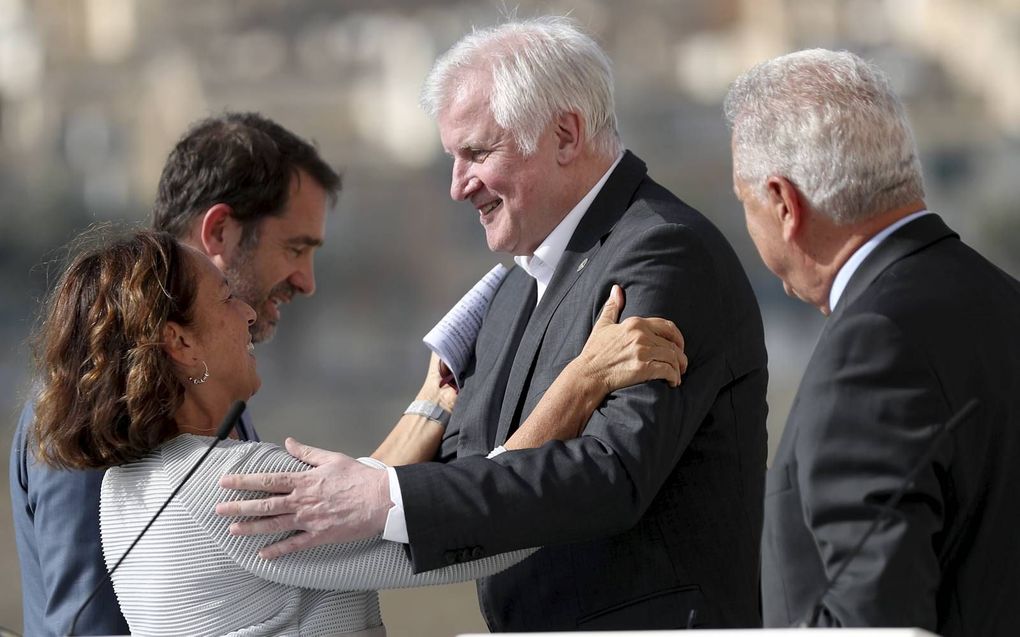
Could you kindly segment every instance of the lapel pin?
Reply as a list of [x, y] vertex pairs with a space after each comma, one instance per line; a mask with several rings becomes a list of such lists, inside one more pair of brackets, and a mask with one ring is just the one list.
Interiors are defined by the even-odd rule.
[[576, 271], [579, 272], [584, 269], [588, 262], [588, 258], [584, 258], [580, 264], [578, 266]]

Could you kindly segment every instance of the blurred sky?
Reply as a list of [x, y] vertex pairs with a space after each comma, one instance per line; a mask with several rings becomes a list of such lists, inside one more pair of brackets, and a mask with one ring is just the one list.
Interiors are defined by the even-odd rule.
[[[0, 307], [0, 432], [6, 450], [28, 385], [30, 358], [26, 344], [40, 297], [59, 270], [60, 247], [84, 228], [101, 221], [145, 224], [164, 157], [191, 121], [227, 109], [260, 111], [316, 142], [325, 158], [344, 172], [345, 189], [328, 223], [327, 244], [317, 259], [318, 293], [286, 307], [277, 338], [257, 351], [264, 390], [251, 402], [262, 436], [275, 442], [292, 433], [306, 442], [361, 455], [371, 451], [410, 400], [424, 372], [427, 355], [419, 339], [494, 262], [508, 260], [488, 252], [474, 210], [448, 199], [450, 161], [442, 154], [434, 126], [416, 107], [420, 83], [435, 57], [470, 28], [498, 22], [506, 3], [409, 0], [174, 0], [0, 0], [0, 290], [8, 301]], [[728, 136], [719, 107], [727, 86], [740, 71], [767, 57], [810, 46], [849, 49], [877, 62], [888, 72], [907, 103], [922, 155], [930, 208], [940, 213], [967, 241], [1016, 277], [1020, 270], [1020, 41], [1020, 3], [1009, 0], [578, 0], [518, 3], [519, 16], [569, 12], [591, 31], [614, 59], [621, 130], [626, 145], [648, 163], [651, 175], [715, 221], [739, 251], [763, 307], [770, 358], [770, 428], [773, 445], [823, 317], [785, 296], [778, 282], [762, 267], [743, 228], [742, 212], [731, 191]], [[384, 594], [385, 619], [392, 635], [446, 635], [482, 627], [470, 584], [456, 587]], [[0, 494], [0, 564], [9, 575], [0, 582], [0, 625], [20, 629], [22, 614], [6, 488]]]

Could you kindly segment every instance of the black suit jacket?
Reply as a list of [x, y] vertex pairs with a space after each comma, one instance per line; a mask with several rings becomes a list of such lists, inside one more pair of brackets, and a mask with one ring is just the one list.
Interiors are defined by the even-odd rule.
[[[429, 463], [398, 468], [414, 565], [421, 570], [522, 547], [546, 547], [517, 566], [478, 583], [483, 614], [493, 631], [594, 628], [671, 628], [692, 624], [711, 626], [759, 626], [759, 550], [766, 443], [766, 361], [760, 312], [741, 266], [727, 241], [705, 218], [647, 177], [644, 163], [627, 152], [579, 224], [540, 303], [534, 309], [534, 283], [519, 269], [513, 269], [500, 287], [487, 314], [439, 459], [449, 464]], [[566, 364], [579, 354], [614, 282], [625, 287], [627, 315], [664, 316], [674, 321], [684, 333], [690, 366], [679, 389], [657, 381], [615, 392], [595, 412], [581, 438], [485, 459], [484, 455], [514, 431]]]
[[976, 415], [963, 424], [922, 471], [888, 523], [882, 524], [826, 597], [821, 624], [855, 626], [916, 626], [945, 635], [1016, 635], [1020, 621], [1020, 353], [1020, 285], [968, 247], [935, 215], [926, 215], [898, 229], [876, 248], [853, 276], [826, 325], [807, 368], [767, 481], [765, 532], [763, 536], [763, 594], [766, 626], [788, 625], [804, 619], [831, 574], [920, 457], [940, 426], [973, 397], [982, 402]]

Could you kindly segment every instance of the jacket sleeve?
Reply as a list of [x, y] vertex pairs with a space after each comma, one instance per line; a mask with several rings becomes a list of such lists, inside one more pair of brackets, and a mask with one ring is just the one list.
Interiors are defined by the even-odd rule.
[[[94, 588], [105, 579], [107, 574], [100, 541], [99, 516], [100, 491], [104, 472], [100, 470], [78, 471], [53, 469], [36, 462], [28, 441], [34, 410], [31, 402], [24, 407], [14, 444], [20, 452], [18, 460], [32, 526], [19, 531], [30, 535], [38, 565], [38, 571], [45, 598], [36, 602], [44, 606], [42, 626], [26, 626], [26, 633], [61, 635], [66, 633], [73, 618]], [[78, 634], [121, 634], [129, 631], [122, 615], [111, 583], [107, 579], [97, 594], [82, 611], [76, 626]]]
[[[427, 570], [458, 559], [466, 553], [487, 555], [525, 547], [585, 540], [625, 530], [637, 522], [675, 466], [724, 385], [735, 375], [723, 347], [723, 332], [729, 318], [720, 316], [720, 276], [700, 239], [689, 228], [673, 224], [661, 224], [631, 238], [631, 243], [615, 251], [592, 291], [584, 313], [572, 318], [591, 327], [612, 283], [623, 285], [627, 299], [623, 316], [659, 316], [674, 320], [684, 335], [690, 365], [680, 387], [671, 389], [665, 381], [655, 381], [613, 392], [595, 413], [580, 439], [548, 443], [540, 448], [507, 452], [491, 460], [471, 457], [444, 464], [428, 463], [397, 468], [407, 517], [411, 553], [417, 570]], [[546, 340], [561, 336], [546, 332]]]
[[229, 535], [228, 528], [233, 519], [217, 516], [213, 510], [217, 502], [260, 498], [263, 493], [223, 490], [218, 485], [219, 477], [227, 473], [250, 473], [303, 471], [309, 468], [275, 445], [258, 443], [231, 447], [220, 451], [213, 462], [206, 463], [182, 491], [182, 499], [194, 520], [229, 557], [247, 571], [258, 577], [281, 584], [324, 590], [368, 590], [436, 585], [471, 580], [496, 573], [523, 559], [533, 551], [518, 551], [456, 565], [423, 574], [414, 574], [403, 545], [376, 538], [350, 543], [326, 545], [292, 554], [270, 561], [258, 557], [258, 549], [285, 538], [287, 534], [243, 537]]

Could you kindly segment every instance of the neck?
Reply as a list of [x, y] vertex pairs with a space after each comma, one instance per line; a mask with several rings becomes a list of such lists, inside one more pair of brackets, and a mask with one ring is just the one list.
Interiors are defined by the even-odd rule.
[[569, 194], [566, 198], [567, 203], [560, 220], [568, 214], [595, 185], [609, 169], [616, 159], [616, 155], [608, 157], [595, 153], [588, 148], [583, 156], [571, 165], [569, 170], [565, 172], [564, 191]]
[[829, 297], [835, 277], [851, 256], [873, 237], [887, 227], [905, 217], [925, 209], [925, 202], [919, 200], [868, 218], [858, 223], [845, 226], [836, 226], [826, 216], [819, 226], [820, 240], [816, 242], [820, 247], [815, 258], [822, 284], [814, 303], [823, 314], [827, 316], [832, 312], [829, 306]]
[[[219, 401], [207, 400], [201, 400], [191, 392], [186, 390], [184, 401], [174, 417], [179, 433], [188, 433], [203, 436], [212, 436], [216, 434], [217, 428], [229, 409], [229, 403], [219, 405]], [[231, 433], [231, 438], [236, 434]]]
[[546, 217], [547, 226], [541, 239], [524, 251], [513, 254], [524, 256], [532, 256], [534, 252], [589, 192], [612, 165], [616, 158], [613, 156], [608, 158], [594, 154], [590, 149], [563, 168], [554, 189], [558, 196], [550, 201], [550, 207], [559, 212], [555, 215]]

